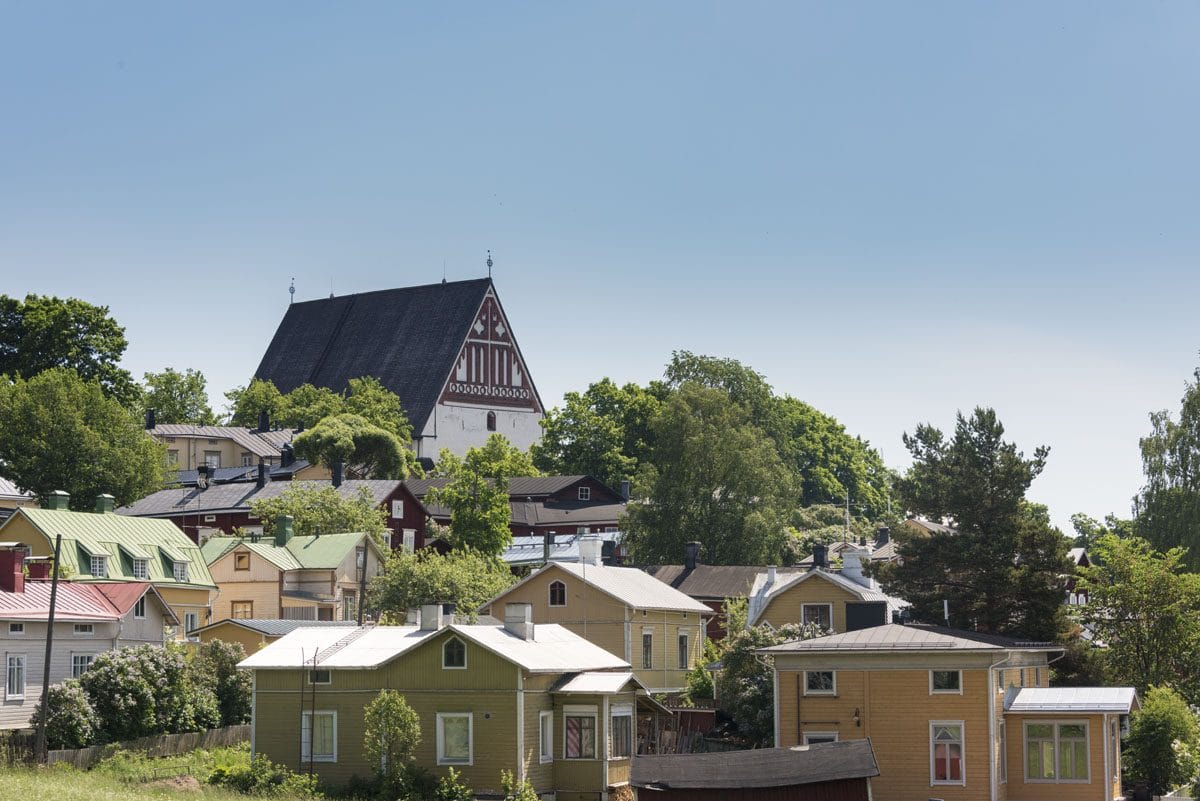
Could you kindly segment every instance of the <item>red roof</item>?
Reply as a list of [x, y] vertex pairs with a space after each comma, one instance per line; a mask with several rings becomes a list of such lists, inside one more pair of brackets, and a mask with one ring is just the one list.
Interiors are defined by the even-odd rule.
[[[55, 620], [74, 621], [117, 621], [150, 587], [149, 582], [126, 582], [103, 585], [59, 581], [55, 609]], [[25, 581], [24, 592], [0, 592], [0, 620], [44, 620], [48, 617], [51, 588], [50, 581]]]
[[89, 585], [101, 593], [117, 611], [121, 615], [127, 613], [139, 599], [143, 597], [151, 587], [150, 582], [114, 582]]

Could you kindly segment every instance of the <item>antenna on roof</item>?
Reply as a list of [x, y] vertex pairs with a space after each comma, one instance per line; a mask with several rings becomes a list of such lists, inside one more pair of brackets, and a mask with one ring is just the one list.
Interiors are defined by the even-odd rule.
[[488, 276], [490, 280], [492, 276], [493, 259], [492, 258], [490, 248], [487, 252], [487, 257], [486, 264], [488, 268]]
[[291, 304], [294, 303], [295, 287], [295, 277], [292, 277], [290, 286], [288, 291], [290, 296], [289, 301], [289, 305], [293, 305]]

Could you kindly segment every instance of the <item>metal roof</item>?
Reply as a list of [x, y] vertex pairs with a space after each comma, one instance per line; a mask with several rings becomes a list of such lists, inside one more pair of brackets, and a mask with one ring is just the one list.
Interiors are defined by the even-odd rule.
[[1020, 688], [1004, 699], [1004, 712], [1023, 713], [1053, 712], [1058, 713], [1129, 713], [1137, 702], [1135, 689], [1131, 687], [1057, 687], [1053, 688]]
[[[329, 481], [287, 481], [283, 482], [270, 482], [260, 489], [256, 483], [232, 483], [212, 485], [203, 490], [194, 487], [164, 489], [116, 510], [119, 515], [138, 517], [163, 517], [187, 514], [244, 511], [248, 510], [252, 501], [279, 497], [290, 487], [332, 487]], [[356, 497], [362, 488], [369, 490], [375, 503], [381, 504], [400, 487], [402, 482], [395, 480], [346, 480], [337, 489], [339, 496], [349, 499]]]
[[1025, 641], [1002, 636], [919, 624], [888, 624], [845, 633], [786, 643], [761, 650], [762, 653], [802, 653], [835, 651], [876, 652], [983, 651], [1026, 650], [1049, 651], [1062, 650], [1060, 646], [1047, 642]]
[[261, 634], [265, 636], [281, 637], [301, 628], [346, 628], [358, 626], [354, 621], [323, 621], [301, 620], [267, 619], [234, 619], [229, 618], [209, 624], [194, 630], [194, 632], [202, 632], [217, 626], [232, 624]]
[[655, 789], [729, 789], [785, 787], [851, 779], [866, 779], [880, 774], [869, 740], [865, 738], [806, 746], [709, 753], [634, 756], [631, 768], [631, 783], [636, 787]]
[[156, 437], [178, 437], [232, 440], [240, 447], [258, 456], [265, 457], [278, 457], [283, 444], [289, 443], [295, 434], [294, 429], [261, 432], [244, 427], [232, 426], [205, 426], [189, 424], [158, 424], [147, 432]]
[[294, 535], [284, 547], [277, 546], [273, 538], [267, 536], [255, 542], [247, 538], [233, 537], [212, 537], [200, 548], [206, 562], [210, 566], [227, 553], [240, 545], [261, 556], [283, 570], [314, 569], [332, 569], [340, 565], [365, 539], [381, 558], [387, 557], [370, 536], [364, 533], [349, 532], [317, 535]]
[[[699, 564], [689, 572], [684, 565], [671, 565], [653, 566], [642, 568], [651, 576], [694, 598], [720, 599], [747, 597], [757, 576], [766, 572], [766, 566], [714, 565]], [[778, 577], [787, 577], [803, 571], [796, 568], [777, 568]]]
[[[514, 538], [513, 542], [502, 551], [499, 558], [511, 566], [541, 566], [545, 561], [545, 538], [540, 536], [523, 536]], [[550, 551], [550, 561], [561, 562], [578, 562], [580, 555], [580, 542], [584, 536], [599, 536], [604, 541], [621, 542], [624, 535], [620, 532], [609, 532], [600, 535], [560, 534], [553, 535]]]
[[824, 569], [812, 569], [780, 579], [778, 573], [774, 585], [768, 585], [769, 574], [763, 573], [758, 575], [750, 592], [748, 624], [752, 626], [756, 624], [769, 606], [775, 599], [794, 587], [806, 581], [816, 578], [822, 579], [855, 595], [862, 601], [883, 602], [887, 604], [889, 611], [898, 611], [908, 605], [904, 600], [883, 593], [871, 579], [871, 587], [860, 584], [832, 570]]
[[633, 608], [678, 611], [694, 611], [703, 614], [712, 614], [712, 610], [708, 607], [638, 569], [588, 564], [577, 562], [551, 562], [521, 581], [481, 606], [489, 606], [510, 593], [516, 588], [534, 579], [548, 570], [560, 569]]
[[0, 476], [0, 497], [4, 498], [24, 500], [28, 500], [34, 497], [31, 493], [20, 490], [15, 483], [8, 479]]
[[[55, 602], [55, 619], [66, 621], [101, 622], [119, 620], [141, 598], [154, 589], [148, 582], [123, 582], [105, 585], [59, 580]], [[47, 580], [26, 580], [23, 592], [0, 592], [0, 621], [31, 621], [46, 620], [49, 614], [51, 582]], [[170, 617], [169, 608], [155, 592], [161, 605]]]
[[625, 685], [634, 680], [633, 673], [628, 671], [622, 672], [606, 672], [588, 671], [571, 676], [554, 688], [552, 692], [568, 694], [609, 694], [619, 692]]

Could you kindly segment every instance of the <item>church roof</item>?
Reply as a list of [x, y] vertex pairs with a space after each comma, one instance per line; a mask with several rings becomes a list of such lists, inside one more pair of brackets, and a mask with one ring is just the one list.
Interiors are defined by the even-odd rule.
[[369, 292], [296, 303], [288, 308], [254, 376], [272, 382], [285, 394], [305, 382], [342, 392], [353, 377], [373, 376], [400, 398], [415, 433], [421, 432], [454, 366], [456, 357], [492, 282], [489, 278], [477, 279]]

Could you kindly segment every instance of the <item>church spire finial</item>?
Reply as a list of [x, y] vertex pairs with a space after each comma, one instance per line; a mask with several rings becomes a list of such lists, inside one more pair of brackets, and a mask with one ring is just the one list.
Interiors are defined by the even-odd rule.
[[490, 249], [487, 252], [487, 257], [486, 264], [488, 268], [488, 274], [489, 280], [492, 276], [493, 261]]
[[293, 276], [289, 288], [289, 305], [293, 305], [291, 304], [294, 303], [294, 296], [296, 291], [295, 286], [295, 279]]

